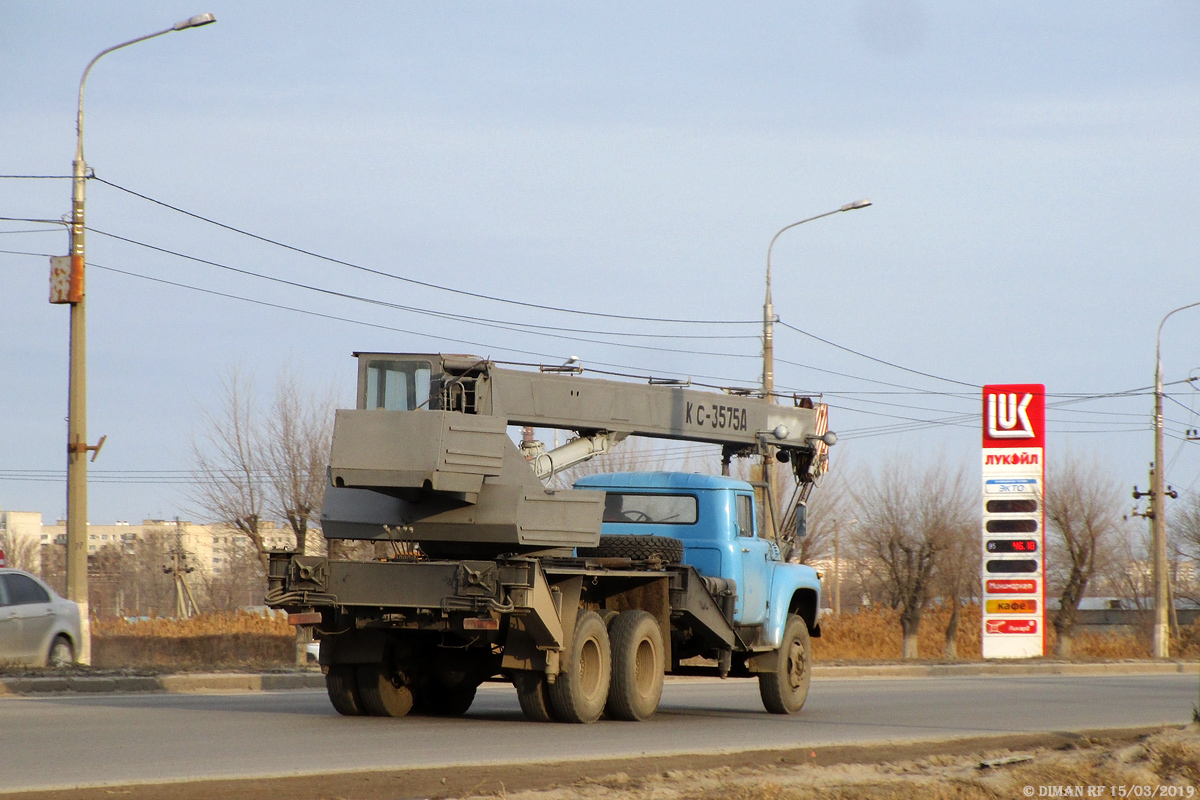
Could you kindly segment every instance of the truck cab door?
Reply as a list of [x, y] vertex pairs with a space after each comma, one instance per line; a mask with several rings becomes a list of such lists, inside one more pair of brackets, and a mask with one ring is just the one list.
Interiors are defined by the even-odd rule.
[[769, 597], [771, 572], [770, 561], [770, 543], [757, 535], [758, 529], [754, 506], [753, 496], [749, 494], [737, 494], [735, 498], [738, 527], [738, 536], [735, 545], [739, 551], [741, 576], [738, 580], [738, 612], [736, 618], [739, 623], [744, 625], [761, 624], [767, 620], [767, 602]]

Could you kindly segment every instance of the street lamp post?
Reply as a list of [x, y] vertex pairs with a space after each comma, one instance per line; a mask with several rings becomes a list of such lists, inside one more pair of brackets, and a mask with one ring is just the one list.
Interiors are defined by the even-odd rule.
[[1168, 584], [1168, 572], [1166, 538], [1165, 477], [1163, 430], [1163, 389], [1161, 347], [1161, 336], [1163, 327], [1168, 318], [1180, 311], [1199, 306], [1200, 301], [1171, 310], [1158, 325], [1156, 340], [1156, 364], [1154, 382], [1155, 405], [1154, 410], [1154, 468], [1151, 482], [1153, 573], [1155, 588], [1155, 619], [1153, 633], [1153, 654], [1155, 658], [1167, 658], [1169, 654], [1169, 616], [1170, 596]]
[[[806, 223], [839, 213], [867, 207], [873, 204], [869, 199], [864, 198], [844, 205], [839, 208], [789, 224], [778, 231], [771, 240], [768, 248], [766, 268], [766, 292], [763, 310], [763, 361], [762, 390], [767, 402], [774, 402], [773, 335], [775, 316], [771, 291], [771, 254], [776, 240], [786, 231]], [[763, 452], [762, 477], [764, 484], [771, 487], [772, 494], [774, 493], [772, 452]], [[773, 514], [767, 514], [773, 541], [778, 537]]]
[[83, 149], [84, 114], [83, 107], [84, 87], [91, 69], [101, 57], [118, 49], [172, 32], [206, 25], [216, 21], [211, 12], [189, 18], [161, 31], [127, 41], [102, 51], [90, 61], [84, 71], [79, 85], [77, 115], [77, 143], [73, 167], [72, 208], [70, 225], [69, 288], [66, 300], [70, 305], [70, 332], [68, 420], [67, 519], [67, 597], [80, 605], [81, 639], [76, 657], [80, 663], [91, 664], [87, 566], [88, 550], [87, 525], [87, 455], [90, 450], [94, 458], [100, 447], [87, 445], [86, 420], [86, 328], [84, 279], [85, 267], [85, 194], [86, 168]]

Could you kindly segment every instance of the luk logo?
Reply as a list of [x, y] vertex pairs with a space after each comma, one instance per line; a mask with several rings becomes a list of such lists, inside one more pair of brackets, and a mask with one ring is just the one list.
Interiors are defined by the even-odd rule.
[[1031, 393], [1025, 393], [1018, 402], [1017, 393], [988, 393], [987, 398], [987, 428], [988, 436], [995, 439], [1021, 439], [1034, 438], [1036, 435], [1028, 414], [1028, 408], [1034, 397]]

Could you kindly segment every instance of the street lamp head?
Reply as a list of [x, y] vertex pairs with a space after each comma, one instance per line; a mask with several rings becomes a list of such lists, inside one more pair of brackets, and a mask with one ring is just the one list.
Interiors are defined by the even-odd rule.
[[864, 198], [842, 206], [840, 210], [844, 212], [846, 211], [858, 209], [873, 205], [870, 199]]
[[202, 26], [216, 22], [215, 14], [209, 13], [204, 13], [192, 17], [186, 20], [176, 23], [171, 28], [176, 31]]

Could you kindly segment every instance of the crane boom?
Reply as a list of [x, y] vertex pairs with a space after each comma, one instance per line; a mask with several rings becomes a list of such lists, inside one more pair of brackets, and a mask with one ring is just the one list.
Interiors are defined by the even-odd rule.
[[[558, 470], [602, 452], [630, 435], [721, 445], [726, 457], [779, 451], [801, 481], [810, 481], [822, 470], [825, 448], [836, 439], [824, 430], [824, 408], [805, 398], [793, 406], [778, 405], [748, 393], [705, 391], [685, 385], [657, 383], [644, 384], [581, 376], [577, 368], [510, 369], [473, 355], [359, 353], [358, 408], [337, 411], [330, 463], [330, 482], [321, 519], [328, 538], [395, 538], [419, 541], [424, 549], [467, 554], [588, 546], [599, 537], [601, 510], [596, 492], [546, 489], [541, 480]], [[509, 425], [576, 431], [578, 438], [551, 453], [521, 452], [508, 435]]]

